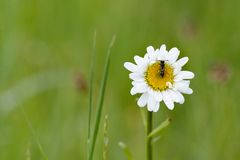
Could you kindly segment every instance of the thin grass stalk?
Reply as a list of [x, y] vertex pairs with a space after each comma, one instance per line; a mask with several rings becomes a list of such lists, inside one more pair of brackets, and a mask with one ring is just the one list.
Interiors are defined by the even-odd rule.
[[90, 151], [89, 155], [88, 160], [92, 160], [93, 158], [94, 151], [97, 138], [100, 122], [102, 114], [102, 111], [104, 98], [106, 86], [108, 74], [109, 69], [110, 61], [111, 50], [115, 40], [115, 36], [113, 36], [113, 37], [110, 44], [108, 48], [107, 55], [105, 60], [105, 64], [103, 77], [102, 79], [100, 92], [98, 105], [96, 118], [95, 121], [93, 135], [91, 140]]
[[104, 140], [103, 155], [103, 160], [108, 160], [109, 143], [108, 130], [108, 115], [105, 115], [104, 123], [104, 127], [103, 132]]
[[31, 122], [30, 121], [23, 107], [21, 107], [21, 110], [25, 119], [30, 130], [33, 137], [37, 144], [39, 150], [44, 160], [48, 160], [48, 158], [44, 150], [43, 149], [43, 148], [37, 136], [36, 135]]
[[93, 82], [94, 68], [95, 60], [96, 48], [95, 50], [96, 46], [96, 29], [94, 32], [93, 42], [91, 58], [91, 62], [89, 76], [89, 94], [88, 111], [88, 128], [87, 145], [88, 147], [87, 156], [89, 156], [90, 146], [89, 147], [90, 141], [91, 131], [91, 127], [92, 111], [92, 100], [93, 86]]
[[146, 160], [150, 160], [154, 159], [152, 157], [152, 143], [151, 145], [152, 138], [147, 136], [152, 132], [152, 129], [153, 125], [152, 127], [153, 116], [152, 112], [149, 112], [148, 110], [147, 115], [147, 130], [146, 137], [147, 135], [146, 142]]
[[119, 142], [118, 145], [123, 151], [127, 159], [128, 160], [133, 160], [132, 155], [130, 151], [128, 146], [123, 142]]

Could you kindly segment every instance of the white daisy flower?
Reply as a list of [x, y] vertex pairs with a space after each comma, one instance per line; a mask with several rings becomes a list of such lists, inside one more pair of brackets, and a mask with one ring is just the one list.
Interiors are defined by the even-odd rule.
[[166, 46], [162, 45], [160, 48], [155, 50], [152, 46], [147, 47], [147, 53], [142, 57], [136, 55], [134, 58], [135, 64], [128, 62], [124, 63], [124, 67], [128, 70], [133, 72], [129, 74], [130, 79], [133, 79], [132, 84], [133, 86], [130, 92], [132, 96], [133, 95], [138, 94], [142, 94], [137, 102], [138, 106], [142, 107], [147, 106], [148, 111], [158, 112], [160, 106], [160, 102], [163, 101], [166, 105], [168, 109], [173, 110], [174, 108], [174, 102], [182, 104], [184, 103], [184, 98], [182, 93], [187, 94], [192, 94], [193, 90], [189, 87], [190, 79], [194, 78], [194, 73], [187, 71], [182, 71], [182, 67], [189, 61], [188, 57], [184, 57], [178, 60], [177, 60], [180, 52], [177, 48], [173, 48], [168, 51], [166, 50]]

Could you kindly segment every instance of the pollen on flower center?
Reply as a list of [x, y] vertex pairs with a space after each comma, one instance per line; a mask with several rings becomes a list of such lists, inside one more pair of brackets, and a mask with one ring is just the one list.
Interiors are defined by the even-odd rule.
[[167, 89], [168, 87], [167, 82], [173, 83], [171, 82], [173, 82], [174, 75], [173, 77], [173, 69], [169, 64], [165, 63], [164, 66], [164, 76], [161, 76], [160, 71], [161, 73], [162, 68], [159, 61], [150, 65], [147, 70], [145, 75], [145, 79], [149, 86], [153, 89], [158, 91], [162, 91]]

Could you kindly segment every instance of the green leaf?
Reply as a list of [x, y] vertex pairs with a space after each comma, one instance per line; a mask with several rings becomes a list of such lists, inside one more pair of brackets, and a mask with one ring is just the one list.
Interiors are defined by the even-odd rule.
[[148, 139], [149, 138], [155, 137], [159, 135], [163, 129], [164, 129], [170, 124], [171, 120], [172, 119], [168, 118], [164, 121], [156, 128], [148, 135]]

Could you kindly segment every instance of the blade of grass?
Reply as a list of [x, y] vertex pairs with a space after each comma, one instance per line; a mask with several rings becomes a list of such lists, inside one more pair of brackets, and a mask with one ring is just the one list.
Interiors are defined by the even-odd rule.
[[89, 152], [90, 148], [89, 144], [90, 144], [91, 127], [92, 111], [92, 95], [93, 77], [94, 71], [95, 57], [96, 51], [95, 53], [96, 43], [96, 30], [94, 31], [93, 44], [92, 48], [91, 63], [89, 75], [89, 93], [88, 112], [89, 110], [88, 115], [88, 134], [87, 141], [88, 149], [87, 153], [88, 155], [86, 156], [89, 156]]
[[89, 155], [88, 160], [92, 160], [93, 159], [93, 155], [96, 142], [99, 128], [102, 112], [104, 98], [106, 86], [108, 74], [110, 62], [111, 49], [115, 41], [116, 36], [114, 35], [112, 38], [112, 39], [108, 48], [107, 55], [105, 60], [105, 64], [103, 77], [101, 83], [101, 87], [100, 92], [98, 105], [96, 118], [95, 121], [93, 135], [91, 140], [90, 151]]
[[44, 150], [43, 149], [43, 148], [40, 142], [38, 137], [36, 135], [32, 125], [23, 107], [20, 107], [25, 119], [30, 130], [32, 135], [38, 146], [38, 148], [44, 160], [48, 160], [48, 158]]

